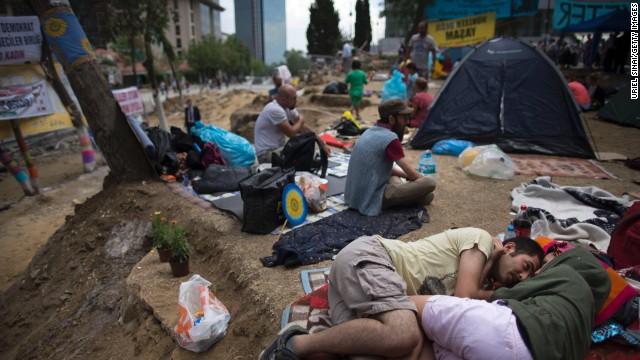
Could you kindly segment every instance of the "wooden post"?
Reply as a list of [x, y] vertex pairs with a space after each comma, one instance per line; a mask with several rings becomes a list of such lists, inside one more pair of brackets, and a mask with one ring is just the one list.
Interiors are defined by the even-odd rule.
[[15, 160], [11, 156], [6, 150], [0, 147], [0, 160], [6, 168], [10, 170], [14, 177], [18, 182], [21, 186], [25, 195], [30, 196], [35, 195], [35, 192], [30, 182], [28, 177]]
[[38, 179], [39, 177], [37, 169], [33, 160], [30, 153], [29, 148], [21, 132], [19, 125], [18, 120], [11, 120], [11, 126], [25, 162], [25, 165], [28, 170], [32, 188], [36, 194], [39, 193]]

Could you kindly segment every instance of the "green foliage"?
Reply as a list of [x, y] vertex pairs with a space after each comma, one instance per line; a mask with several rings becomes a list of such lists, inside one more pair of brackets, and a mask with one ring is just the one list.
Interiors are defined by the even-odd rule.
[[223, 70], [229, 74], [239, 76], [249, 73], [251, 64], [251, 54], [249, 50], [239, 37], [232, 35], [225, 41], [224, 46], [226, 50], [225, 55], [226, 60], [224, 64]]
[[213, 77], [218, 70], [221, 69], [224, 63], [224, 53], [225, 51], [220, 41], [211, 36], [203, 37], [201, 43], [190, 46], [186, 55], [187, 60], [191, 68], [208, 77]]
[[151, 227], [153, 242], [155, 247], [159, 249], [166, 249], [171, 247], [171, 225], [166, 218], [161, 216], [161, 211], [157, 211], [153, 213], [151, 221]]
[[266, 75], [267, 73], [265, 64], [261, 61], [255, 59], [251, 59], [250, 70], [251, 68], [251, 73], [258, 76]]
[[355, 31], [354, 43], [355, 47], [359, 48], [366, 43], [366, 44], [362, 50], [369, 51], [372, 39], [372, 33], [369, 0], [357, 0], [355, 7], [356, 14]]
[[339, 28], [339, 17], [338, 13], [334, 8], [333, 0], [316, 0], [310, 7], [310, 22], [306, 32], [308, 44], [307, 49], [309, 54], [334, 55], [339, 48], [341, 36]]
[[300, 70], [308, 70], [310, 67], [310, 63], [308, 59], [304, 56], [300, 50], [290, 50], [285, 52], [286, 65], [289, 69], [293, 75], [299, 75]]
[[406, 29], [405, 42], [406, 44], [413, 33], [417, 33], [417, 26], [420, 21], [425, 20], [425, 11], [428, 6], [433, 4], [435, 0], [385, 0], [385, 10], [381, 11], [380, 17], [392, 17], [397, 21], [403, 29]]
[[187, 260], [189, 256], [190, 250], [190, 245], [189, 245], [185, 228], [175, 223], [170, 224], [172, 228], [171, 235], [172, 259], [175, 262], [183, 262]]

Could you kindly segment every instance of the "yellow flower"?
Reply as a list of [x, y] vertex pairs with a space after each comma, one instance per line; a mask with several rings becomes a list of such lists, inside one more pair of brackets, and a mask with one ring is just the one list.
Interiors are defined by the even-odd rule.
[[154, 215], [159, 215], [162, 213], [160, 211], [156, 211], [155, 210]]
[[46, 33], [50, 36], [56, 38], [60, 37], [65, 34], [68, 25], [63, 19], [57, 18], [51, 18], [46, 20], [44, 28]]
[[82, 46], [85, 51], [91, 56], [95, 56], [95, 53], [91, 44], [87, 38], [82, 38], [81, 41]]

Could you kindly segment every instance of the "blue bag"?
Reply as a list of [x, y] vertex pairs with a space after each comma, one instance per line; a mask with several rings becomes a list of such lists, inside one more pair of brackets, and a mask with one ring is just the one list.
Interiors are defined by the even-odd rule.
[[397, 70], [393, 70], [393, 74], [392, 78], [386, 81], [383, 87], [381, 94], [382, 101], [384, 101], [396, 98], [400, 99], [404, 101], [406, 96], [406, 86], [403, 81], [403, 75]]
[[470, 141], [454, 139], [445, 139], [439, 141], [434, 144], [432, 149], [433, 153], [440, 155], [452, 155], [459, 156], [466, 148], [471, 147], [475, 147], [476, 145]]
[[203, 142], [210, 142], [214, 144], [219, 148], [222, 155], [229, 165], [234, 166], [250, 166], [254, 164], [255, 160], [255, 153], [253, 148], [248, 140], [241, 136], [220, 128], [210, 125], [205, 126], [198, 120], [191, 130], [193, 134], [201, 138]]

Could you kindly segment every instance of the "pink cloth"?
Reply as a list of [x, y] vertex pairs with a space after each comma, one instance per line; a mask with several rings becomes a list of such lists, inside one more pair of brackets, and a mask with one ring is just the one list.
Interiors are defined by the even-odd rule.
[[572, 93], [578, 104], [590, 104], [591, 100], [589, 96], [588, 91], [585, 86], [580, 83], [576, 81], [572, 81], [574, 82], [567, 83]]
[[436, 359], [476, 359], [533, 360], [532, 356], [523, 339], [518, 329], [515, 316], [501, 299], [490, 303], [480, 300], [435, 295], [429, 298], [422, 313], [421, 325], [427, 337], [433, 341], [435, 355]]
[[430, 94], [426, 92], [420, 92], [415, 94], [412, 100], [412, 108], [417, 109], [416, 117], [410, 119], [408, 125], [409, 127], [418, 128], [420, 127], [427, 116], [429, 112], [429, 108], [434, 101], [434, 97]]

